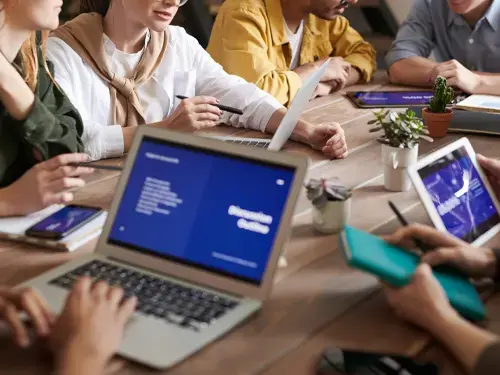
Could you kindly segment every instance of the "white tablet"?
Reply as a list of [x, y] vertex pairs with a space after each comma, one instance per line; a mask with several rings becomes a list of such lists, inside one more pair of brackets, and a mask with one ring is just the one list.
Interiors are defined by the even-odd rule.
[[412, 181], [433, 223], [438, 229], [445, 230], [457, 237], [474, 245], [480, 245], [484, 243], [500, 231], [500, 205], [484, 173], [477, 163], [476, 156], [471, 144], [467, 138], [462, 138], [419, 160], [417, 164], [408, 169]]

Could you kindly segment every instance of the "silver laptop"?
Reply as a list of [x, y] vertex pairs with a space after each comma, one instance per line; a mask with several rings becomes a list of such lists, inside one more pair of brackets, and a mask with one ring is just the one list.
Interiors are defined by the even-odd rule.
[[127, 296], [136, 295], [139, 301], [137, 310], [127, 327], [119, 354], [155, 368], [169, 368], [221, 336], [259, 310], [271, 289], [278, 260], [289, 233], [291, 218], [306, 170], [307, 161], [300, 157], [237, 146], [232, 144], [159, 129], [141, 127], [131, 149], [95, 254], [83, 256], [25, 283], [38, 289], [56, 312], [61, 311], [68, 290], [77, 278], [84, 275], [123, 287]]
[[222, 140], [227, 142], [259, 148], [268, 148], [269, 150], [278, 151], [284, 146], [292, 134], [305, 108], [311, 99], [313, 94], [321, 79], [324, 75], [330, 62], [329, 58], [325, 63], [307, 78], [295, 96], [287, 112], [272, 139], [231, 137], [227, 136], [214, 136], [210, 138]]

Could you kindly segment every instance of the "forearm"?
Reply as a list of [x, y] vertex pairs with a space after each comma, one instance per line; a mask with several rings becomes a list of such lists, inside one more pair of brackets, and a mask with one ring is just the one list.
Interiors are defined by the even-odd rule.
[[[304, 143], [308, 144], [308, 138], [309, 132], [311, 125], [303, 120], [299, 120], [290, 138], [295, 141]], [[278, 129], [286, 113], [286, 109], [277, 109], [271, 117], [266, 128], [266, 132], [274, 134]]]
[[106, 362], [95, 356], [88, 356], [80, 352], [78, 348], [75, 347], [70, 349], [57, 361], [55, 375], [103, 375], [106, 363]]
[[33, 93], [16, 69], [2, 56], [0, 56], [0, 100], [10, 115], [17, 120], [22, 120], [26, 119], [30, 112], [34, 102], [35, 98]]
[[482, 329], [477, 327], [455, 314], [449, 318], [440, 320], [436, 319], [435, 329], [431, 329], [431, 333], [443, 344], [447, 347], [456, 359], [460, 361], [467, 371], [471, 372], [475, 367], [477, 362], [484, 350], [498, 340], [498, 337]]
[[346, 86], [348, 86], [356, 84], [360, 81], [362, 77], [359, 70], [352, 66], [351, 67], [348, 78], [346, 84]]
[[395, 84], [417, 86], [430, 87], [434, 84], [430, 80], [431, 74], [437, 63], [429, 59], [418, 57], [412, 57], [404, 59], [398, 61], [391, 66], [389, 70], [390, 81]]
[[479, 83], [477, 87], [472, 94], [498, 95], [500, 95], [500, 74], [489, 73], [479, 72], [475, 72], [479, 77]]
[[293, 70], [294, 72], [298, 74], [302, 81], [303, 82], [318, 68], [318, 64], [316, 63], [308, 63], [310, 64], [305, 64]]
[[11, 200], [9, 192], [8, 187], [4, 188], [0, 188], [0, 217], [4, 217], [13, 216], [13, 212], [11, 204]]

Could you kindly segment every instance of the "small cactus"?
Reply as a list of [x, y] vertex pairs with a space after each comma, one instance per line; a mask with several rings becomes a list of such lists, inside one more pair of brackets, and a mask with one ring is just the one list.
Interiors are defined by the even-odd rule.
[[430, 100], [429, 111], [435, 113], [446, 113], [446, 107], [453, 102], [454, 96], [454, 92], [453, 88], [447, 85], [447, 80], [439, 75], [435, 80], [434, 89], [434, 96]]

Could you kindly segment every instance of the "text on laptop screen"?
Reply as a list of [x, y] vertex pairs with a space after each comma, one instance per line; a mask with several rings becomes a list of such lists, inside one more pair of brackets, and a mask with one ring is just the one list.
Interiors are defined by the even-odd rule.
[[472, 162], [464, 147], [462, 147], [428, 165], [418, 171], [437, 211], [448, 231], [452, 234], [470, 243], [474, 241], [500, 222], [500, 217], [495, 207], [492, 199], [481, 179], [476, 168]]
[[108, 239], [109, 243], [163, 257], [187, 265], [203, 269], [258, 285], [262, 281], [294, 178], [295, 168], [242, 158], [237, 156], [200, 149], [145, 137], [142, 141]]
[[433, 95], [432, 91], [428, 92], [423, 91], [405, 92], [377, 92], [357, 92], [354, 97], [359, 100], [365, 105], [422, 105], [429, 104], [430, 99]]

